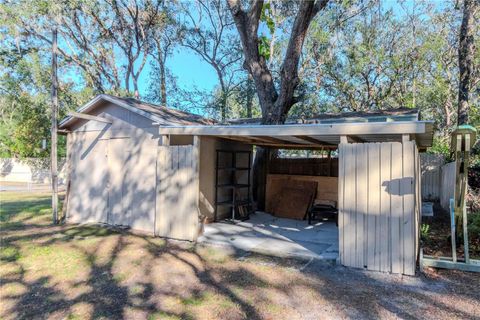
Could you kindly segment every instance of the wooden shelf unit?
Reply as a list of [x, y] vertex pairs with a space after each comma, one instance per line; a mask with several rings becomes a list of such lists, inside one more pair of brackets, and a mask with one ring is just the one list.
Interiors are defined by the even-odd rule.
[[[250, 151], [242, 151], [220, 150], [216, 150], [216, 162], [215, 185], [215, 198], [214, 221], [218, 221], [218, 206], [226, 206], [231, 207], [231, 217], [232, 221], [236, 221], [236, 210], [239, 205], [251, 204], [251, 166], [252, 158], [251, 160], [252, 152]], [[219, 201], [219, 189], [231, 189], [231, 197], [228, 199]], [[237, 166], [239, 155], [248, 155], [248, 166]], [[247, 174], [247, 183], [239, 183], [237, 179], [237, 172], [246, 172]], [[247, 189], [247, 198], [238, 198], [237, 192], [241, 189]], [[219, 175], [222, 171], [226, 172], [228, 182], [219, 182]], [[229, 159], [224, 158], [228, 155]]]

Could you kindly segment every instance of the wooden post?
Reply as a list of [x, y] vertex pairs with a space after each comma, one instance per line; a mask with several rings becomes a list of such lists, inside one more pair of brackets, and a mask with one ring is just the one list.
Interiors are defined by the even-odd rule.
[[[462, 219], [463, 225], [464, 247], [464, 255], [465, 263], [470, 263], [469, 252], [468, 228], [467, 214], [467, 210], [466, 197], [464, 197], [463, 202]], [[465, 149], [464, 156], [465, 169], [467, 172], [465, 172], [465, 196], [468, 192], [468, 169], [469, 164], [470, 140], [470, 134], [466, 133], [464, 136]]]
[[331, 154], [332, 150], [330, 148], [328, 151], [328, 158], [329, 172], [329, 176], [332, 177], [332, 161]]
[[58, 29], [54, 28], [52, 33], [52, 96], [51, 125], [51, 172], [52, 194], [52, 205], [53, 223], [56, 224], [58, 223], [58, 184], [57, 151], [57, 124], [58, 102], [58, 93], [57, 70], [57, 30]]
[[266, 210], [265, 209], [265, 199], [266, 185], [268, 170], [268, 164], [270, 160], [270, 148], [266, 147], [257, 147], [256, 151], [255, 160], [253, 166], [253, 184], [252, 188], [254, 196], [254, 199], [257, 203], [257, 208], [262, 211]]
[[66, 190], [62, 208], [62, 213], [61, 217], [58, 218], [59, 223], [62, 222], [66, 221], [67, 216], [68, 212], [68, 206], [70, 189], [71, 177], [72, 176], [71, 169], [71, 156], [72, 140], [73, 138], [71, 133], [67, 133], [67, 144], [66, 167], [67, 177], [65, 185], [66, 185]]
[[455, 204], [454, 199], [450, 199], [450, 208], [451, 228], [451, 236], [452, 256], [452, 260], [455, 264], [457, 262], [456, 245], [456, 237], [455, 208]]

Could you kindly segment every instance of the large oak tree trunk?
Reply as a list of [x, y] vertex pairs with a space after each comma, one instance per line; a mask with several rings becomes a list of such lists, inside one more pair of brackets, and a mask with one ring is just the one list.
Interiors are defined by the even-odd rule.
[[459, 81], [458, 104], [458, 125], [466, 124], [468, 123], [469, 97], [469, 92], [471, 88], [471, 81], [473, 70], [474, 46], [474, 38], [473, 34], [474, 22], [474, 17], [479, 5], [479, 0], [464, 0], [464, 9], [462, 22], [460, 32], [459, 55], [459, 70], [460, 74]]
[[[295, 91], [299, 83], [298, 72], [298, 66], [304, 42], [309, 26], [315, 15], [327, 5], [328, 0], [305, 1], [298, 2], [298, 10], [293, 25], [284, 59], [280, 71], [280, 82], [278, 91], [265, 59], [259, 52], [258, 29], [264, 0], [252, 0], [249, 10], [243, 10], [239, 0], [227, 0], [240, 36], [245, 60], [243, 65], [253, 78], [262, 112], [262, 123], [267, 125], [284, 123], [291, 108], [298, 100]], [[268, 157], [268, 151], [258, 147], [255, 159], [254, 168], [254, 199], [258, 201], [258, 209], [264, 209], [266, 172]]]
[[244, 66], [251, 75], [254, 81], [262, 112], [262, 124], [280, 124], [284, 123], [291, 107], [299, 100], [295, 95], [295, 90], [299, 84], [298, 73], [298, 66], [305, 38], [310, 24], [316, 14], [326, 6], [328, 0], [306, 1], [299, 2], [299, 7], [293, 25], [285, 56], [280, 71], [280, 84], [278, 90], [275, 86], [274, 80], [264, 57], [260, 55], [258, 46], [259, 42], [258, 35], [258, 28], [263, 5], [263, 1], [253, 1], [248, 11], [243, 10], [238, 0], [228, 0], [229, 6], [239, 33], [245, 58]]

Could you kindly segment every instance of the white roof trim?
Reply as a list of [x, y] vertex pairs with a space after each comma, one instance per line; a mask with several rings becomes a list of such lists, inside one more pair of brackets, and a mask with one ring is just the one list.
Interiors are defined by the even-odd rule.
[[317, 124], [297, 124], [275, 125], [231, 125], [175, 126], [163, 126], [159, 127], [159, 134], [188, 135], [219, 136], [288, 136], [303, 135], [326, 136], [351, 135], [367, 135], [390, 134], [423, 134], [428, 133], [427, 127], [433, 126], [433, 122], [429, 121], [411, 121], [407, 122], [374, 122], [366, 123], [362, 122], [356, 123], [339, 123]]
[[[155, 122], [161, 123], [160, 122], [164, 123], [164, 119], [129, 105], [120, 100], [108, 95], [104, 94], [100, 94], [86, 104], [79, 108], [76, 112], [79, 113], [87, 113], [96, 106], [98, 102], [102, 100], [110, 102], [116, 105], [124, 108], [130, 111], [145, 117]], [[68, 116], [62, 120], [59, 124], [59, 128], [60, 128], [69, 124], [75, 120], [75, 117]]]

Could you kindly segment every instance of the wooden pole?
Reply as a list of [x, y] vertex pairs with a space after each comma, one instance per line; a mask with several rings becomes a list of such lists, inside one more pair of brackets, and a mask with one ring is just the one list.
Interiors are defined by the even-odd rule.
[[58, 103], [58, 90], [57, 67], [57, 30], [55, 26], [52, 33], [52, 96], [51, 125], [51, 172], [52, 194], [52, 205], [53, 223], [56, 224], [58, 223], [58, 184], [57, 151], [57, 125]]

